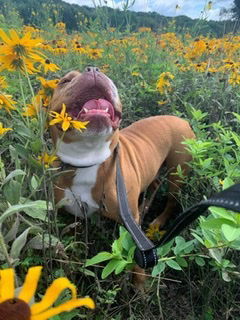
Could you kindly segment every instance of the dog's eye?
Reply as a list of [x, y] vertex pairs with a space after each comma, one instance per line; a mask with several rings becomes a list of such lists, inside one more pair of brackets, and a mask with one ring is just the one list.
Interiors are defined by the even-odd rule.
[[72, 80], [68, 78], [64, 78], [60, 80], [58, 84], [61, 85], [67, 83], [71, 81]]

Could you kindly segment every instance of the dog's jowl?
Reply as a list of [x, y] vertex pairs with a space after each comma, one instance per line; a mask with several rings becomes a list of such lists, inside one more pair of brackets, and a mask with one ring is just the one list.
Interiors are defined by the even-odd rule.
[[[186, 121], [174, 116], [154, 116], [136, 122], [126, 128], [119, 130], [122, 114], [122, 108], [117, 89], [112, 80], [102, 73], [96, 67], [89, 67], [82, 73], [73, 71], [64, 76], [60, 81], [54, 93], [51, 104], [51, 110], [60, 112], [64, 103], [69, 116], [78, 121], [89, 121], [86, 129], [81, 132], [75, 129], [64, 132], [56, 125], [51, 128], [52, 138], [57, 150], [57, 154], [63, 165], [68, 165], [66, 173], [62, 174], [56, 182], [55, 193], [56, 202], [65, 199], [66, 210], [72, 214], [79, 216], [88, 216], [99, 209], [104, 193], [104, 210], [100, 210], [102, 214], [120, 223], [119, 209], [116, 190], [116, 174], [115, 149], [119, 144], [119, 158], [128, 196], [129, 205], [136, 221], [140, 221], [138, 202], [140, 194], [155, 180], [162, 164], [166, 163], [169, 173], [169, 195], [167, 204], [164, 210], [153, 223], [163, 226], [174, 210], [176, 203], [174, 194], [179, 190], [179, 177], [170, 173], [176, 171], [176, 166], [181, 165], [183, 172], [187, 173], [187, 163], [191, 158], [182, 143], [185, 139], [194, 138], [194, 134]], [[142, 278], [138, 277], [139, 287]]]

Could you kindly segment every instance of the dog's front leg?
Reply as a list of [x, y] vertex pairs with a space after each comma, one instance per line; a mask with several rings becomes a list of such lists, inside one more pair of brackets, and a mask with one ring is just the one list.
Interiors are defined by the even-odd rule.
[[139, 291], [144, 292], [145, 287], [146, 275], [145, 270], [143, 269], [137, 265], [135, 265], [132, 270], [133, 274], [133, 284]]

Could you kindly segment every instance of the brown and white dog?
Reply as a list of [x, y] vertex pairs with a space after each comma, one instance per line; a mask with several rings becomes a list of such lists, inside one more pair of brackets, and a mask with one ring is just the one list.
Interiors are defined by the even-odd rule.
[[[87, 67], [83, 74], [76, 71], [70, 72], [63, 77], [55, 90], [51, 103], [51, 110], [60, 112], [64, 103], [70, 116], [80, 121], [89, 121], [86, 130], [80, 132], [75, 129], [71, 129], [64, 133], [57, 125], [52, 127], [51, 132], [58, 156], [62, 162], [72, 166], [71, 170], [61, 175], [56, 183], [55, 194], [56, 202], [66, 199], [65, 209], [72, 214], [79, 216], [90, 215], [101, 207], [101, 214], [120, 223], [119, 208], [116, 189], [116, 167], [114, 150], [119, 143], [120, 148], [119, 157], [128, 197], [129, 205], [136, 221], [141, 221], [138, 206], [140, 194], [148, 188], [158, 175], [160, 168], [165, 161], [169, 171], [174, 172], [179, 164], [186, 173], [187, 163], [191, 158], [182, 143], [185, 139], [194, 138], [194, 134], [189, 125], [186, 121], [174, 116], [154, 116], [136, 122], [126, 128], [119, 130], [122, 112], [122, 108], [117, 89], [112, 80], [102, 73], [96, 67]], [[154, 222], [158, 225], [164, 225], [176, 206], [175, 194], [179, 187], [178, 176], [169, 174], [169, 198], [165, 209]]]

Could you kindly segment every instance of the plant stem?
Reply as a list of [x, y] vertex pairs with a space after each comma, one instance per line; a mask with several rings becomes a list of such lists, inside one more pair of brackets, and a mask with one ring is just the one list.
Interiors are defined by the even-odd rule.
[[1, 231], [0, 232], [0, 249], [6, 259], [8, 266], [11, 267], [13, 266], [12, 263], [11, 259], [8, 253], [4, 239], [4, 238]]

